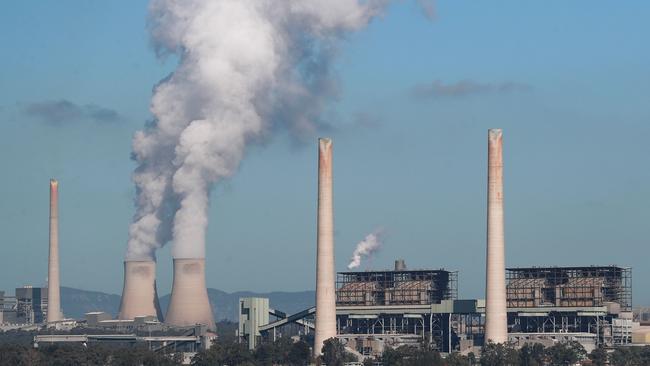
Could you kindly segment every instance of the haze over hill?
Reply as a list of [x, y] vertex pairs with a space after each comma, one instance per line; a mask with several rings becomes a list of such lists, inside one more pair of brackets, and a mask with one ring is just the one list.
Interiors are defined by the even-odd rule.
[[[208, 294], [216, 321], [224, 320], [237, 321], [237, 316], [238, 301], [240, 297], [266, 297], [270, 299], [270, 304], [272, 308], [291, 314], [313, 306], [315, 296], [314, 291], [257, 293], [246, 291], [241, 291], [230, 293], [216, 289], [208, 288]], [[116, 316], [119, 309], [120, 301], [119, 295], [95, 291], [78, 289], [67, 287], [61, 287], [62, 308], [66, 317], [82, 319], [87, 311], [104, 311]], [[164, 295], [159, 300], [164, 314], [169, 303], [169, 295]]]

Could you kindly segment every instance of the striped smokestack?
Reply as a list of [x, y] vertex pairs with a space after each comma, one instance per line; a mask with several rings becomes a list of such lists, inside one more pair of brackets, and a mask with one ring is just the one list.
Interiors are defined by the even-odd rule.
[[320, 355], [325, 340], [336, 336], [336, 305], [335, 296], [333, 222], [332, 183], [332, 140], [327, 138], [320, 138], [319, 143], [318, 203], [317, 251], [316, 296], [315, 331], [314, 356]]
[[49, 230], [49, 250], [48, 273], [48, 299], [47, 322], [50, 323], [62, 320], [62, 315], [60, 303], [59, 259], [58, 230], [58, 182], [54, 179], [50, 179], [50, 207]]
[[485, 340], [497, 343], [507, 343], [507, 320], [505, 274], [504, 212], [503, 195], [503, 158], [502, 131], [498, 129], [489, 129], [488, 134], [488, 188], [487, 231], [486, 296], [486, 307]]

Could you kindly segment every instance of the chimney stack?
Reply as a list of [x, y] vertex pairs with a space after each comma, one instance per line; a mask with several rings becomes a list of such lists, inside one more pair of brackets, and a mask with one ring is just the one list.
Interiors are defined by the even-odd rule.
[[505, 275], [504, 213], [503, 194], [503, 160], [502, 129], [489, 129], [488, 134], [488, 198], [487, 221], [486, 305], [485, 340], [497, 343], [504, 343], [508, 341], [507, 330], [507, 319]]
[[169, 305], [165, 319], [167, 324], [178, 326], [193, 326], [197, 324], [201, 324], [206, 325], [209, 330], [215, 331], [215, 323], [207, 292], [205, 277], [205, 258], [188, 259], [174, 258], [174, 269], [173, 282], [171, 296]]
[[60, 300], [59, 264], [58, 235], [58, 182], [54, 179], [50, 179], [50, 212], [49, 250], [48, 273], [48, 300], [47, 323], [50, 323], [62, 320], [63, 316], [61, 311]]
[[125, 320], [131, 320], [138, 316], [156, 316], [159, 321], [163, 321], [158, 298], [155, 279], [156, 271], [156, 263], [153, 261], [124, 261], [124, 284], [118, 319]]
[[315, 331], [314, 356], [320, 356], [325, 339], [336, 337], [336, 315], [334, 254], [333, 225], [332, 182], [332, 140], [327, 138], [320, 138], [319, 143], [318, 203], [317, 250], [316, 297]]
[[406, 271], [407, 269], [404, 259], [396, 259], [395, 262], [394, 270], [397, 271]]

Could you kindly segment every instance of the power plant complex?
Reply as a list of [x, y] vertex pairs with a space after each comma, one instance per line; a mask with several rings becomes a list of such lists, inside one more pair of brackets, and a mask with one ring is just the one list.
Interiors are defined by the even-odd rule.
[[[487, 159], [487, 217], [485, 299], [462, 299], [458, 293], [460, 272], [447, 269], [411, 269], [403, 259], [396, 259], [394, 269], [386, 270], [336, 272], [334, 254], [333, 167], [332, 140], [324, 138], [318, 140], [318, 196], [315, 277], [315, 306], [290, 315], [272, 307], [266, 298], [241, 298], [239, 305], [239, 339], [251, 348], [282, 336], [314, 337], [313, 355], [318, 356], [326, 340], [335, 337], [341, 340], [349, 351], [362, 356], [380, 355], [386, 347], [426, 344], [442, 352], [476, 352], [485, 342], [522, 344], [533, 342], [548, 344], [569, 340], [579, 341], [588, 351], [600, 345], [626, 345], [650, 332], [633, 321], [632, 310], [631, 268], [615, 266], [506, 267], [505, 258], [503, 166], [503, 135], [501, 129], [488, 130]], [[164, 315], [158, 300], [155, 260], [128, 260], [124, 262], [124, 284], [119, 311], [115, 320], [110, 314], [96, 312], [86, 313], [85, 326], [133, 332], [140, 328], [159, 331], [186, 329], [185, 333], [171, 337], [150, 337], [146, 340], [158, 349], [166, 349], [172, 345], [194, 351], [198, 344], [206, 348], [215, 336], [216, 326], [207, 291], [204, 258], [173, 258], [173, 282], [169, 304]], [[44, 324], [57, 327], [66, 323], [61, 307], [59, 284], [58, 181], [52, 180], [50, 184], [50, 218], [48, 288], [18, 288], [13, 298], [0, 293], [0, 324]], [[55, 335], [38, 335], [34, 342], [80, 342], [114, 340], [111, 335], [86, 335], [64, 339]], [[146, 339], [134, 335], [132, 343]]]

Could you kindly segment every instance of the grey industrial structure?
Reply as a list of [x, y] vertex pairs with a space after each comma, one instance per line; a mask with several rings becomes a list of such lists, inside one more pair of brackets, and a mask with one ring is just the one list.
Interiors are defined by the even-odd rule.
[[[395, 347], [406, 344], [416, 345], [426, 343], [442, 352], [458, 351], [465, 352], [476, 351], [485, 341], [485, 301], [481, 299], [458, 299], [458, 272], [445, 270], [408, 270], [396, 264], [396, 269], [384, 271], [338, 272], [336, 290], [337, 337], [343, 341], [349, 349], [364, 355], [379, 355], [386, 346]], [[631, 268], [615, 266], [586, 266], [582, 267], [546, 267], [508, 268], [506, 273], [507, 313], [508, 340], [519, 346], [528, 341], [549, 345], [557, 341], [578, 340], [589, 350], [600, 344], [610, 346], [632, 343], [631, 282]], [[266, 298], [240, 299], [240, 338], [251, 346], [289, 334], [309, 335], [313, 328], [313, 307], [290, 316], [270, 308]]]
[[0, 291], [0, 325], [27, 325], [40, 324], [46, 321], [48, 309], [48, 287], [42, 287], [23, 286], [15, 289], [15, 296], [7, 296], [4, 291]]
[[589, 266], [587, 267], [545, 267], [511, 268], [507, 269], [508, 326], [511, 340], [515, 343], [526, 340], [533, 336], [540, 339], [561, 338], [572, 333], [588, 350], [599, 344], [610, 345], [624, 345], [632, 342], [632, 281], [631, 268], [614, 266]]

